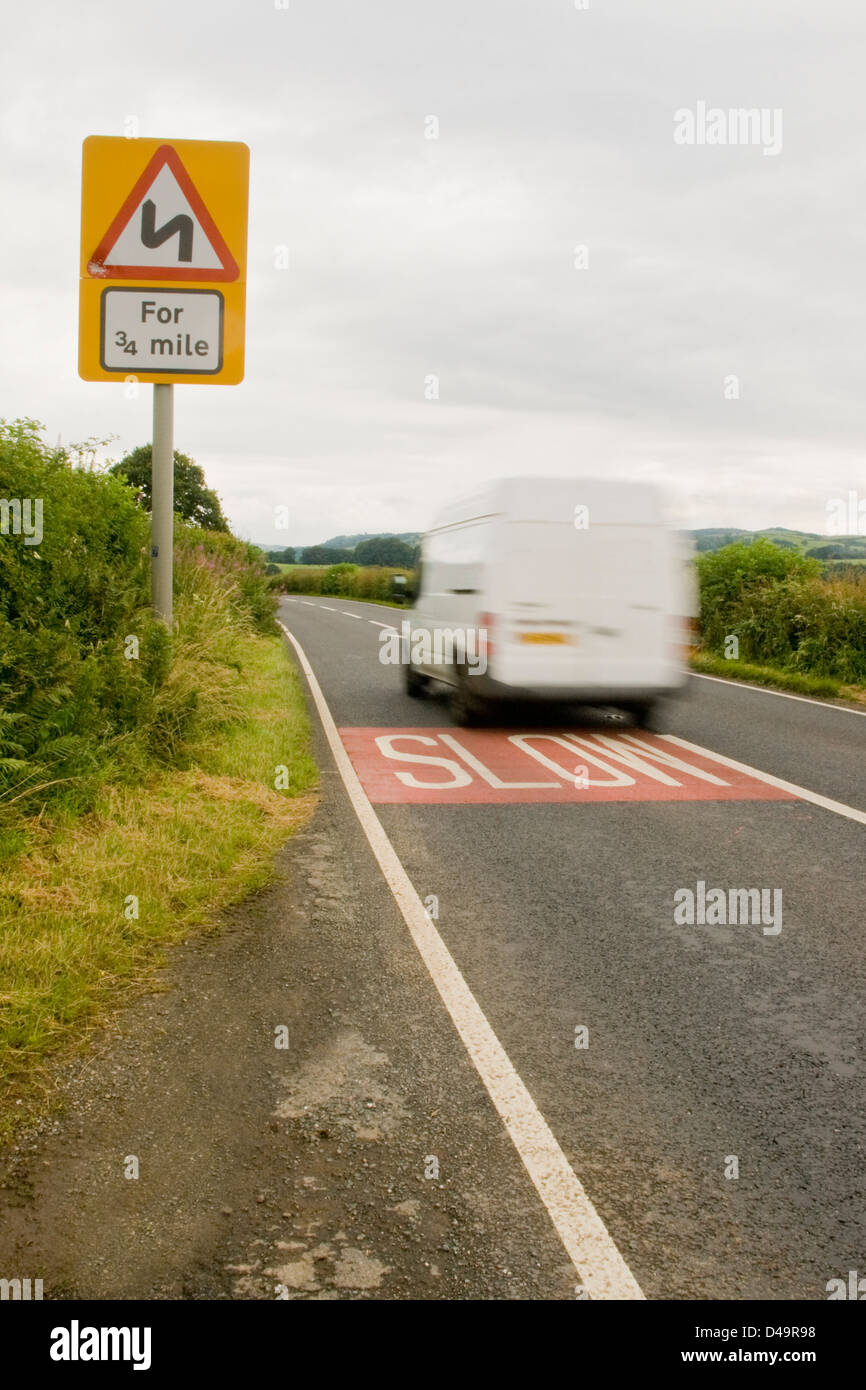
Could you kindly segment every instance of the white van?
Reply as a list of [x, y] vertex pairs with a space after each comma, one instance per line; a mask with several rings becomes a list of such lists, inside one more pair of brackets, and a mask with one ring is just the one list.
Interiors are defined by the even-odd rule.
[[581, 479], [513, 478], [490, 484], [469, 498], [446, 507], [423, 540], [418, 593], [407, 625], [403, 663], [408, 694], [422, 696], [433, 679], [452, 686], [451, 711], [457, 723], [476, 723], [491, 700], [507, 698], [619, 706], [629, 711], [641, 726], [649, 726], [657, 699], [681, 690], [687, 679], [683, 657], [691, 619], [698, 609], [684, 539], [664, 522], [660, 492], [651, 483]]

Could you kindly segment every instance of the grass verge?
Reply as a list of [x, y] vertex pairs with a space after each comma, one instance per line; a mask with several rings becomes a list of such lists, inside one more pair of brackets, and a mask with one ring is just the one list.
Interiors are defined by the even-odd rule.
[[856, 686], [846, 685], [832, 678], [788, 671], [778, 668], [725, 659], [714, 654], [697, 651], [690, 656], [690, 667], [696, 672], [749, 683], [819, 698], [848, 700], [854, 703], [866, 704], [866, 689]]
[[[140, 785], [106, 785], [89, 815], [47, 821], [40, 816], [27, 825], [29, 849], [4, 864], [0, 913], [0, 1138], [40, 1110], [49, 1082], [48, 1062], [59, 1048], [77, 1045], [132, 993], [152, 985], [168, 946], [195, 929], [213, 925], [214, 914], [269, 881], [276, 849], [308, 818], [315, 802], [316, 771], [302, 686], [281, 638], [249, 634], [242, 638], [242, 659], [236, 675], [237, 714], [231, 722], [190, 749], [184, 769], [155, 773]], [[278, 768], [287, 768], [287, 788], [274, 790]]]

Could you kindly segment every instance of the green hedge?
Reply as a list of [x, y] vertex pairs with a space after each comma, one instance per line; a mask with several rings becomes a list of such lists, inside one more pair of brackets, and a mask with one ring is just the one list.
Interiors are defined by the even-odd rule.
[[700, 585], [702, 646], [706, 651], [723, 657], [726, 637], [736, 635], [739, 640], [739, 661], [827, 677], [849, 684], [866, 684], [866, 574], [825, 575], [820, 562], [780, 548], [763, 538], [750, 544], [738, 543], [695, 557]]
[[[0, 807], [33, 808], [44, 800], [87, 801], [86, 782], [99, 766], [104, 750], [149, 717], [155, 692], [165, 679], [170, 661], [170, 638], [148, 611], [148, 576], [144, 560], [148, 542], [148, 522], [129, 488], [120, 481], [72, 466], [67, 452], [44, 445], [35, 422], [0, 423], [0, 498], [40, 500], [43, 534], [39, 545], [27, 545], [24, 535], [0, 534]], [[139, 639], [139, 660], [126, 660], [124, 639], [131, 634]]]
[[296, 565], [289, 570], [271, 578], [270, 585], [277, 592], [329, 595], [367, 599], [394, 599], [393, 577], [400, 574], [407, 579], [407, 589], [414, 582], [415, 570], [373, 566], [359, 566], [347, 563], [339, 563], [328, 567]]
[[[272, 629], [276, 598], [268, 589], [260, 552], [227, 534], [206, 532], [177, 521], [175, 578], [176, 624], [171, 636], [150, 610], [149, 520], [129, 486], [118, 478], [77, 467], [67, 451], [45, 445], [35, 421], [0, 422], [0, 499], [41, 501], [43, 535], [36, 545], [8, 525], [0, 538], [0, 852], [21, 845], [14, 829], [22, 817], [47, 807], [77, 813], [90, 807], [101, 780], [142, 776], [150, 762], [178, 753], [187, 728], [201, 719], [199, 686], [207, 690], [216, 664], [230, 669], [235, 659], [229, 648], [235, 628]], [[128, 658], [130, 638], [137, 639], [137, 658]]]

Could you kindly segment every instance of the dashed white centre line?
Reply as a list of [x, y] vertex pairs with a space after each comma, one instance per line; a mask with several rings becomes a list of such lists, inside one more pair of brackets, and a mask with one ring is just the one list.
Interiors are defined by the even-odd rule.
[[346, 616], [349, 616], [358, 620], [361, 620], [361, 616], [353, 613], [346, 610], [340, 610], [341, 613]]
[[393, 624], [382, 623], [375, 620], [366, 620], [371, 624], [390, 631], [396, 632], [399, 630], [392, 625]]
[[338, 611], [336, 609], [327, 605], [318, 605], [326, 611], [334, 612]]
[[520, 1078], [428, 914], [358, 779], [306, 654], [290, 631], [280, 622], [304, 672], [334, 759], [357, 817], [408, 928], [459, 1035], [581, 1279], [583, 1289], [593, 1300], [643, 1300], [643, 1293], [530, 1094]]

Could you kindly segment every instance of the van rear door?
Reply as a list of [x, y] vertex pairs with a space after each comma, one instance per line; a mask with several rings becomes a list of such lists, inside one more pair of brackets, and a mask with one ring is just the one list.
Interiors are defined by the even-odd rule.
[[531, 686], [644, 684], [665, 656], [667, 591], [671, 562], [669, 537], [663, 526], [594, 523], [582, 530], [563, 522], [506, 521], [500, 530], [503, 609], [496, 648], [496, 678], [511, 684]]

